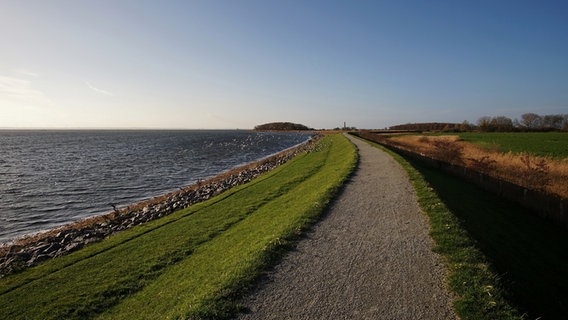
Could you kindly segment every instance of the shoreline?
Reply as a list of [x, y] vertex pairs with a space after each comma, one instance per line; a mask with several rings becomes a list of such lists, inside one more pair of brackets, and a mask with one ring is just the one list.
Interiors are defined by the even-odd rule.
[[89, 244], [100, 241], [111, 235], [143, 223], [154, 220], [208, 199], [232, 188], [247, 183], [262, 174], [278, 167], [302, 152], [310, 152], [316, 142], [322, 135], [314, 134], [306, 141], [256, 161], [242, 165], [207, 179], [185, 187], [153, 198], [129, 205], [124, 208], [117, 208], [108, 213], [79, 220], [53, 229], [32, 234], [18, 238], [6, 243], [0, 244], [0, 278], [12, 273], [18, 272], [56, 257], [64, 255], [80, 249]]

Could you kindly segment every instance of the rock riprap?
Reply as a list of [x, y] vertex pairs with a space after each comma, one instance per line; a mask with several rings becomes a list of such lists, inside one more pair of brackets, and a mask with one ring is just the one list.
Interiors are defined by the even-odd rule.
[[275, 155], [251, 164], [230, 171], [205, 181], [199, 181], [193, 185], [159, 197], [121, 209], [115, 208], [113, 212], [103, 215], [87, 219], [40, 234], [30, 236], [0, 247], [0, 277], [37, 265], [47, 260], [73, 252], [91, 243], [99, 241], [113, 234], [143, 223], [168, 215], [175, 211], [186, 208], [192, 205], [209, 199], [233, 187], [244, 184], [265, 173], [285, 163], [300, 153], [312, 151], [320, 137], [316, 135], [306, 142], [293, 148], [281, 152]]

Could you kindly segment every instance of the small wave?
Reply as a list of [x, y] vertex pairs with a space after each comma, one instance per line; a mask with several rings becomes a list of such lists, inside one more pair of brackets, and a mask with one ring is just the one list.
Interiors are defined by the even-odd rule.
[[0, 229], [0, 240], [34, 232], [89, 216], [109, 212], [111, 203], [123, 206], [169, 192], [244, 164], [267, 157], [306, 140], [309, 135], [287, 134], [270, 134], [240, 131], [92, 131], [55, 132], [30, 131], [23, 133], [11, 133], [9, 140], [0, 131], [0, 144], [9, 151], [9, 163], [0, 162], [1, 171], [0, 220], [8, 224]]

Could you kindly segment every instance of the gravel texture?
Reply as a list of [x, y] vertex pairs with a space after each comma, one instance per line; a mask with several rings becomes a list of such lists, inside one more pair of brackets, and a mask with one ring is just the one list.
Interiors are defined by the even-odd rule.
[[360, 165], [340, 195], [322, 219], [302, 241], [270, 273], [244, 302], [248, 312], [240, 315], [240, 319], [456, 319], [455, 314], [451, 306], [452, 298], [444, 282], [444, 268], [440, 257], [432, 252], [433, 242], [428, 234], [429, 230], [427, 219], [418, 206], [416, 196], [404, 170], [387, 154], [356, 139], [349, 137], [359, 147]]

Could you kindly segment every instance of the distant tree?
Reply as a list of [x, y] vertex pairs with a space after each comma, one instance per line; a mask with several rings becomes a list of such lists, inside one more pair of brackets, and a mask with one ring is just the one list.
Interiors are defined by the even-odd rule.
[[522, 115], [521, 114], [521, 118], [520, 125], [525, 128], [529, 130], [535, 130], [539, 129], [542, 125], [542, 118], [540, 115], [533, 113], [526, 113]]
[[475, 127], [466, 120], [464, 120], [459, 126], [459, 131], [465, 132], [470, 131], [472, 131], [474, 128]]
[[491, 128], [491, 117], [487, 116], [483, 116], [478, 119], [477, 125], [480, 131], [492, 131]]
[[554, 129], [559, 130], [563, 128], [564, 116], [562, 115], [545, 115], [542, 119], [542, 128], [546, 130]]
[[499, 131], [500, 132], [505, 132], [514, 131], [515, 129], [513, 122], [510, 118], [503, 116], [491, 117], [485, 116], [478, 119], [478, 127], [480, 131], [491, 132]]
[[490, 131], [506, 132], [513, 131], [514, 129], [513, 122], [510, 118], [503, 116], [496, 116], [498, 117], [493, 117], [490, 121], [490, 126], [494, 129]]
[[312, 130], [305, 125], [288, 122], [273, 122], [255, 126], [254, 130], [261, 131], [268, 131], [272, 130], [277, 131], [289, 131], [308, 130]]
[[513, 120], [505, 116], [495, 116], [497, 117], [484, 116], [480, 117], [477, 122], [477, 127], [467, 121], [460, 123], [440, 123], [436, 122], [428, 123], [409, 123], [392, 126], [388, 129], [393, 130], [424, 131], [442, 131], [446, 132], [459, 131], [471, 131], [476, 129], [487, 132], [508, 132], [520, 130], [527, 131], [540, 131], [561, 130], [568, 131], [568, 114], [548, 115], [540, 115], [533, 113], [526, 113], [521, 116], [521, 120], [515, 119]]
[[388, 129], [393, 130], [400, 130], [421, 131], [458, 131], [461, 125], [457, 123], [442, 123], [434, 122], [432, 123], [410, 123], [392, 126]]
[[458, 123], [447, 123], [444, 127], [443, 131], [444, 130], [448, 132], [458, 132], [460, 127], [460, 124]]

